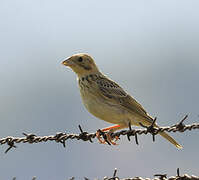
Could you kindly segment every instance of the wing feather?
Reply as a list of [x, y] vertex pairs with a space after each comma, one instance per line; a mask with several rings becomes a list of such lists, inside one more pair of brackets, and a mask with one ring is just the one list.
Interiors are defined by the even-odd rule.
[[[102, 96], [110, 101], [109, 102], [120, 105], [123, 107], [124, 107], [129, 111], [137, 114], [138, 115], [147, 119], [150, 119], [147, 113], [141, 105], [133, 98], [129, 95], [116, 83], [109, 79], [105, 77], [101, 77], [96, 81], [101, 95]], [[151, 123], [151, 120], [150, 121]]]

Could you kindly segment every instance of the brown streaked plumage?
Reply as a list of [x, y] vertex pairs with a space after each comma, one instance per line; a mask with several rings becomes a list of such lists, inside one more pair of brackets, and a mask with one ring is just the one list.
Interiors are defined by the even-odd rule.
[[[100, 72], [95, 63], [92, 57], [86, 54], [80, 53], [82, 54], [76, 54], [68, 58], [62, 62], [63, 65], [68, 66], [77, 74], [80, 91], [83, 103], [89, 112], [100, 119], [117, 125], [103, 129], [105, 130], [109, 130], [112, 132], [119, 129], [127, 128], [129, 123], [136, 126], [140, 126], [139, 122], [148, 126], [152, 124], [153, 118], [149, 116], [142, 106], [132, 97], [127, 93], [116, 83], [108, 78]], [[158, 133], [178, 148], [182, 148], [182, 146], [176, 142], [173, 138], [164, 132]], [[158, 127], [157, 124], [153, 126]]]

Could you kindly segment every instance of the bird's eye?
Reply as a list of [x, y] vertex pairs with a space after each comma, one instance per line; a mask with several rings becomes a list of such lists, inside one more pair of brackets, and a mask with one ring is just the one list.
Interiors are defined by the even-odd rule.
[[78, 59], [78, 62], [82, 62], [83, 60], [82, 56], [81, 58], [80, 56]]

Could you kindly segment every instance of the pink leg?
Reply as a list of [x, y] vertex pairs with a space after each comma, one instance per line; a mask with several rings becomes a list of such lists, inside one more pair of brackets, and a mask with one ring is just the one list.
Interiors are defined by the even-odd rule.
[[[105, 128], [100, 131], [104, 131], [102, 132], [110, 131], [106, 134], [107, 136], [107, 140], [113, 145], [118, 145], [116, 143], [111, 140], [113, 140], [110, 135], [110, 133], [111, 133], [117, 130], [122, 129], [127, 127], [128, 126], [121, 124], [123, 125], [116, 125]], [[106, 141], [101, 139], [100, 134], [101, 133], [97, 131], [96, 136], [100, 143], [101, 143], [105, 144], [106, 142]], [[115, 137], [116, 142], [119, 138], [120, 137]]]

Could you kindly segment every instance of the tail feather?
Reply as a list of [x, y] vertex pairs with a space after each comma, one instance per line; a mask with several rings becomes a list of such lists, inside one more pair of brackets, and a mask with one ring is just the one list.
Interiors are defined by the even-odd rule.
[[[175, 139], [165, 132], [160, 132], [157, 134], [161, 134], [160, 135], [171, 143], [179, 149], [182, 149], [183, 148]], [[148, 115], [147, 114], [147, 118], [144, 119], [143, 118], [141, 122], [145, 125], [148, 126], [150, 126], [153, 121], [153, 118]], [[154, 127], [160, 128], [159, 127], [157, 124], [154, 124]], [[139, 124], [138, 125], [139, 127]]]
[[180, 149], [184, 148], [173, 138], [165, 132], [159, 132], [159, 134], [167, 140], [174, 145], [179, 149]]

